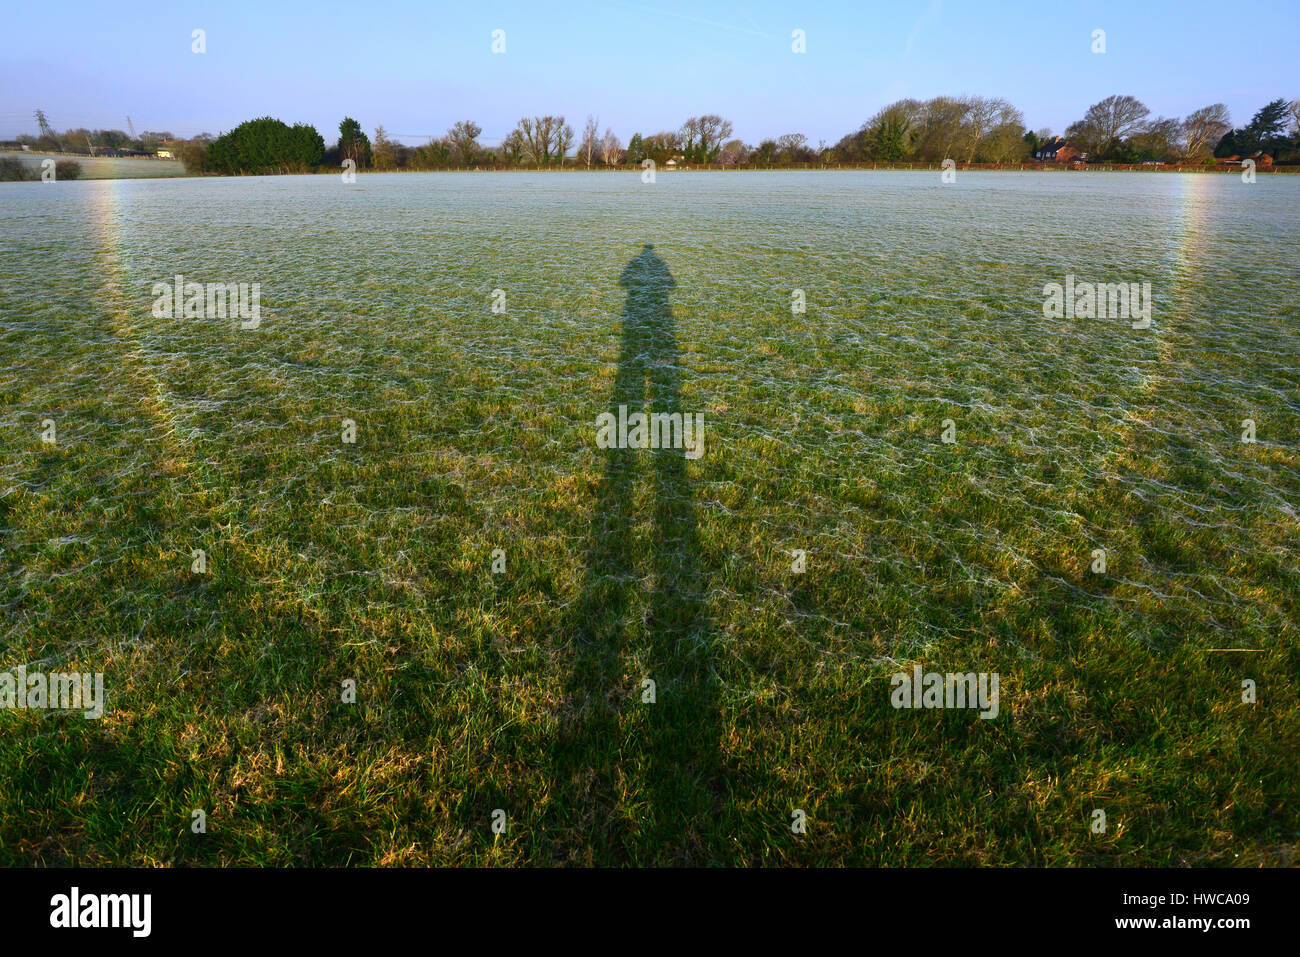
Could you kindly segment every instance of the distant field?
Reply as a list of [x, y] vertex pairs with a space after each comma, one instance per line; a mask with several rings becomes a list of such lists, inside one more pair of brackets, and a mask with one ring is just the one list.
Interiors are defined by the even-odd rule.
[[[930, 172], [672, 174], [657, 178], [511, 173], [258, 177], [0, 187], [0, 667], [105, 673], [107, 714], [0, 711], [0, 864], [805, 864], [1272, 865], [1300, 863], [1300, 374], [1300, 179], [1290, 177], [960, 174], [950, 187]], [[704, 415], [704, 453], [597, 447], [597, 415], [646, 407]], [[913, 669], [1000, 675], [1000, 713], [895, 708], [891, 676]], [[260, 282], [260, 325], [153, 315], [155, 282]], [[1044, 284], [1082, 281], [1152, 283], [1152, 323], [1044, 315]]]
[[5, 151], [0, 153], [0, 157], [16, 157], [39, 173], [41, 161], [46, 158], [61, 160], [73, 160], [82, 167], [81, 179], [129, 179], [186, 176], [183, 164], [178, 160], [159, 160], [139, 158], [112, 158], [73, 156], [62, 154], [41, 154], [26, 152]]

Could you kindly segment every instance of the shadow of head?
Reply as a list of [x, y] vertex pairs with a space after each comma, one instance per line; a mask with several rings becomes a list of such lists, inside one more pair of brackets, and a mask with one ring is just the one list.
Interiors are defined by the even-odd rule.
[[619, 285], [629, 290], [629, 295], [665, 293], [675, 285], [674, 281], [666, 263], [654, 250], [653, 244], [646, 243], [638, 255], [628, 262], [619, 280]]

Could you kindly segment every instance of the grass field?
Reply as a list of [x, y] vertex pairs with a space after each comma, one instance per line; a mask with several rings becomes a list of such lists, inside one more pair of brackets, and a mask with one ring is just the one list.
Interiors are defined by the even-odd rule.
[[[1300, 570], [1297, 553], [1300, 183], [1288, 178], [963, 175], [951, 189], [929, 174], [879, 172], [608, 177], [466, 174], [256, 179], [0, 186], [0, 597], [0, 667], [104, 672], [109, 711], [98, 721], [63, 712], [0, 710], [0, 864], [252, 865], [776, 864], [1294, 865], [1300, 829]], [[1154, 284], [1153, 328], [1134, 332], [1126, 321], [1045, 319], [1042, 287], [1067, 275]], [[151, 285], [179, 273], [199, 281], [261, 282], [261, 325], [153, 317]], [[596, 415], [643, 404], [704, 415], [705, 453], [596, 448]], [[1000, 674], [1001, 713], [892, 708], [889, 676], [912, 669]]]
[[39, 178], [41, 171], [41, 163], [44, 158], [75, 161], [81, 168], [79, 179], [133, 179], [167, 177], [177, 177], [186, 175], [183, 164], [178, 160], [166, 160], [126, 157], [95, 157], [60, 154], [44, 154], [28, 152], [0, 152], [0, 157], [14, 157], [30, 168], [34, 177]]

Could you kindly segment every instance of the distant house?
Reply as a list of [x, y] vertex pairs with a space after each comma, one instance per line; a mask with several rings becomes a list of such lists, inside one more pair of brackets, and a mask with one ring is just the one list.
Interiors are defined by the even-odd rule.
[[157, 152], [157, 157], [161, 159], [170, 159], [174, 158], [171, 150], [167, 148], [160, 148]]
[[1259, 150], [1248, 157], [1236, 155], [1217, 159], [1217, 165], [1224, 166], [1239, 166], [1244, 164], [1245, 160], [1249, 159], [1254, 161], [1257, 169], [1264, 170], [1271, 169], [1274, 163], [1273, 158]]
[[1041, 144], [1034, 155], [1036, 159], [1052, 162], [1069, 163], [1073, 162], [1086, 161], [1087, 154], [1065, 140], [1060, 138], [1054, 138]]

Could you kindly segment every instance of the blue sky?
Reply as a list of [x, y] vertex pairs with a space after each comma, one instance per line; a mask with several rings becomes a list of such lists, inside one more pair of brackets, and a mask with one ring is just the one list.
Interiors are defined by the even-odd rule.
[[[412, 145], [466, 117], [483, 126], [485, 143], [495, 143], [524, 114], [563, 113], [577, 129], [590, 112], [622, 137], [678, 127], [690, 115], [716, 111], [733, 121], [736, 135], [751, 143], [792, 131], [832, 143], [894, 98], [966, 93], [1005, 97], [1022, 110], [1030, 127], [1061, 131], [1092, 103], [1115, 92], [1136, 95], [1156, 114], [1179, 117], [1207, 103], [1225, 102], [1239, 126], [1270, 98], [1300, 98], [1295, 66], [1300, 9], [1298, 0], [1234, 2], [949, 0], [890, 3], [636, 0], [608, 2], [339, 3], [280, 0], [209, 2], [117, 2], [65, 0], [53, 5], [13, 0], [0, 16], [0, 139], [35, 130], [31, 111], [41, 106], [56, 127], [125, 128], [128, 113], [140, 129], [219, 133], [259, 114], [315, 124], [330, 144], [344, 115], [355, 116], [369, 132], [380, 124]], [[191, 52], [191, 30], [205, 29], [207, 53]], [[1093, 29], [1106, 30], [1106, 54], [1091, 53]], [[805, 30], [807, 53], [790, 52], [794, 29]], [[506, 31], [506, 53], [490, 52], [494, 29]]]

